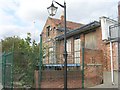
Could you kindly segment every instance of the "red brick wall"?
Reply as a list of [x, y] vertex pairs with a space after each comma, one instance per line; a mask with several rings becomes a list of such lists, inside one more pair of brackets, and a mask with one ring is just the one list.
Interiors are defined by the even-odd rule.
[[[102, 64], [103, 60], [103, 54], [102, 50], [96, 50], [86, 49], [85, 48], [84, 53], [85, 64], [93, 64], [91, 63], [96, 64]], [[81, 54], [82, 54], [82, 53], [81, 52]], [[81, 56], [82, 58], [82, 55]]]
[[[39, 87], [44, 88], [64, 88], [64, 70], [44, 70], [42, 71], [42, 75], [41, 79], [42, 77], [40, 84], [42, 85]], [[82, 74], [80, 69], [76, 70], [76, 69], [71, 71], [67, 71], [67, 82], [68, 80], [67, 84], [68, 86], [66, 87], [71, 88], [82, 88]], [[101, 78], [98, 72], [98, 70], [96, 72], [96, 68], [93, 67], [92, 68], [92, 72], [93, 70], [92, 74], [90, 71], [90, 73], [86, 78], [86, 74], [85, 72], [84, 84], [85, 88], [88, 87], [90, 87], [100, 84], [102, 80], [102, 76]], [[87, 70], [91, 70], [91, 66], [90, 68]], [[101, 68], [97, 68], [98, 69], [99, 69]]]
[[[97, 28], [96, 32], [97, 34], [97, 42], [98, 40], [97, 46], [98, 48], [96, 49], [104, 51], [103, 52], [103, 63], [104, 71], [110, 71], [111, 67], [110, 64], [111, 66], [110, 59], [110, 46], [109, 42], [103, 41], [102, 40], [102, 35], [101, 28]], [[118, 66], [117, 59], [117, 43], [114, 42], [112, 45], [113, 45], [112, 48], [113, 46], [113, 51], [112, 49], [113, 55], [113, 61], [114, 69], [117, 69], [118, 68], [117, 64]]]
[[[84, 66], [85, 76], [85, 80], [86, 86], [90, 86], [88, 87], [96, 85], [101, 83], [103, 79], [103, 54], [102, 50], [98, 50], [84, 49]], [[81, 64], [82, 62], [82, 52], [81, 54]]]

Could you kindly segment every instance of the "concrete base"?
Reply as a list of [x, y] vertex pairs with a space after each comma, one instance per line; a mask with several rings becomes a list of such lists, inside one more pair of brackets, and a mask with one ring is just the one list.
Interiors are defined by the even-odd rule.
[[118, 71], [116, 70], [114, 70], [114, 84], [112, 84], [111, 76], [111, 72], [104, 72], [103, 75], [104, 79], [103, 77], [103, 84], [92, 87], [89, 88], [118, 88]]
[[[112, 84], [111, 73], [112, 72], [104, 72], [103, 75], [103, 83], [106, 84]], [[114, 70], [114, 84], [118, 85], [118, 71], [116, 70]]]
[[2, 87], [3, 89], [1, 82], [0, 84], [0, 90], [2, 90]]
[[115, 85], [109, 84], [103, 84], [99, 85], [92, 87], [89, 88], [118, 88], [118, 85], [114, 84]]

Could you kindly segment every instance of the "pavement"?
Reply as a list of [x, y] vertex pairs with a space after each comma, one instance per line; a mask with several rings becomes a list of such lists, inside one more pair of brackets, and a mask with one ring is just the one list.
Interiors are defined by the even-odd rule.
[[113, 84], [115, 85], [109, 84], [102, 84], [98, 85], [90, 88], [118, 88], [118, 84]]
[[[120, 73], [117, 72], [119, 71], [114, 71], [114, 83], [116, 84], [112, 84], [111, 79], [111, 72], [104, 72], [103, 77], [104, 75], [104, 83], [90, 88], [118, 88], [119, 85], [118, 84], [119, 79], [118, 81], [119, 77], [118, 79], [119, 76], [117, 75], [120, 75]], [[119, 82], [119, 84], [120, 84], [120, 83]]]

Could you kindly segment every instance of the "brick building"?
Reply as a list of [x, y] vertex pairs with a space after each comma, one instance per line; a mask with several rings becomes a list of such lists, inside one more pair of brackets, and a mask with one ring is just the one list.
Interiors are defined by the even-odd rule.
[[[94, 86], [100, 84], [104, 82], [108, 83], [108, 82], [112, 83], [110, 82], [111, 76], [111, 61], [112, 59], [113, 67], [113, 71], [117, 71], [118, 69], [118, 43], [116, 39], [111, 40], [110, 39], [109, 32], [111, 31], [111, 35], [112, 37], [117, 35], [116, 29], [114, 29], [110, 30], [110, 26], [115, 24], [118, 22], [116, 21], [106, 17], [101, 17], [99, 21], [100, 22], [96, 21], [86, 24], [86, 25], [78, 23], [67, 21], [67, 51], [68, 55], [67, 58], [68, 72], [70, 77], [78, 78], [77, 79], [67, 78], [71, 81], [68, 81], [68, 87], [74, 88], [78, 87], [80, 88], [82, 84], [74, 84], [77, 83], [81, 83], [82, 77], [81, 78], [82, 62], [82, 56], [83, 52], [82, 52], [81, 48], [84, 47], [84, 69], [85, 83], [85, 87], [89, 87]], [[61, 18], [62, 19], [57, 19], [48, 17], [48, 18], [42, 32], [42, 37], [43, 47], [45, 51], [44, 55], [43, 56], [43, 64], [50, 67], [51, 69], [51, 66], [59, 66], [64, 65], [63, 50], [64, 52], [64, 19], [62, 15]], [[58, 71], [54, 72], [54, 71], [49, 72], [43, 71], [42, 73], [44, 77], [42, 80], [41, 88], [42, 87], [49, 87], [51, 86], [56, 87], [57, 84], [61, 84], [63, 79], [63, 71]], [[72, 69], [76, 74], [72, 73], [71, 72]], [[108, 80], [104, 79], [104, 78], [108, 77]], [[48, 82], [48, 86], [46, 86], [46, 82]], [[49, 77], [53, 77], [52, 78], [48, 80]], [[59, 74], [62, 77], [58, 77]], [[52, 81], [54, 81], [53, 83], [49, 83]], [[110, 47], [110, 40], [111, 44], [112, 43]], [[111, 51], [112, 53], [112, 58], [111, 55]], [[75, 82], [76, 83], [71, 83], [71, 82]], [[60, 86], [63, 87], [63, 84]], [[109, 74], [106, 75], [106, 72], [107, 73]], [[58, 78], [53, 78], [55, 77], [57, 77]], [[47, 81], [45, 79], [46, 77]], [[58, 69], [61, 70], [63, 69]]]
[[[67, 21], [67, 46], [68, 60], [68, 64], [82, 64], [82, 57], [81, 44], [83, 44], [85, 48], [85, 64], [99, 64], [103, 66], [103, 70], [108, 71], [110, 71], [111, 66], [110, 57], [110, 47], [109, 38], [109, 34], [108, 29], [109, 31], [109, 25], [111, 25], [117, 23], [117, 22], [113, 20], [106, 17], [101, 17], [99, 22], [97, 21], [95, 21], [85, 25], [78, 23]], [[43, 64], [63, 64], [64, 62], [63, 54], [64, 46], [64, 24], [64, 19], [62, 15], [61, 18], [61, 19], [48, 18], [42, 32], [43, 42], [44, 47], [45, 45], [46, 50], [44, 55], [45, 57], [43, 60]], [[112, 43], [112, 49], [113, 57], [112, 55], [113, 63], [113, 67], [116, 71], [118, 69], [117, 50], [117, 44], [116, 40], [113, 40]], [[117, 32], [113, 32], [115, 36], [116, 33]]]
[[[43, 46], [45, 47], [45, 53], [46, 51], [45, 55], [44, 53], [45, 57], [43, 60], [43, 64], [53, 64], [58, 63], [56, 59], [57, 59], [55, 54], [58, 54], [56, 50], [58, 48], [57, 46], [56, 37], [63, 34], [64, 32], [64, 17], [63, 15], [59, 18], [61, 19], [57, 19], [48, 17], [48, 18], [44, 27], [42, 33]], [[67, 21], [67, 32], [78, 28], [82, 26], [84, 25], [82, 24], [69, 21]]]

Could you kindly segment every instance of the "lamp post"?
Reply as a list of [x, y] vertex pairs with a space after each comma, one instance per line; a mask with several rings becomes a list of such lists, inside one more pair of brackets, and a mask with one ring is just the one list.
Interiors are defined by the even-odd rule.
[[59, 7], [55, 7], [53, 3], [54, 2], [63, 8], [64, 8], [64, 30], [65, 28], [64, 33], [64, 51], [63, 55], [65, 60], [64, 61], [64, 90], [67, 90], [67, 55], [66, 42], [67, 44], [66, 37], [66, 4], [64, 1], [64, 5], [62, 5], [59, 3], [53, 0], [51, 6], [47, 8], [50, 15], [50, 16], [54, 16], [55, 15], [58, 8]]

